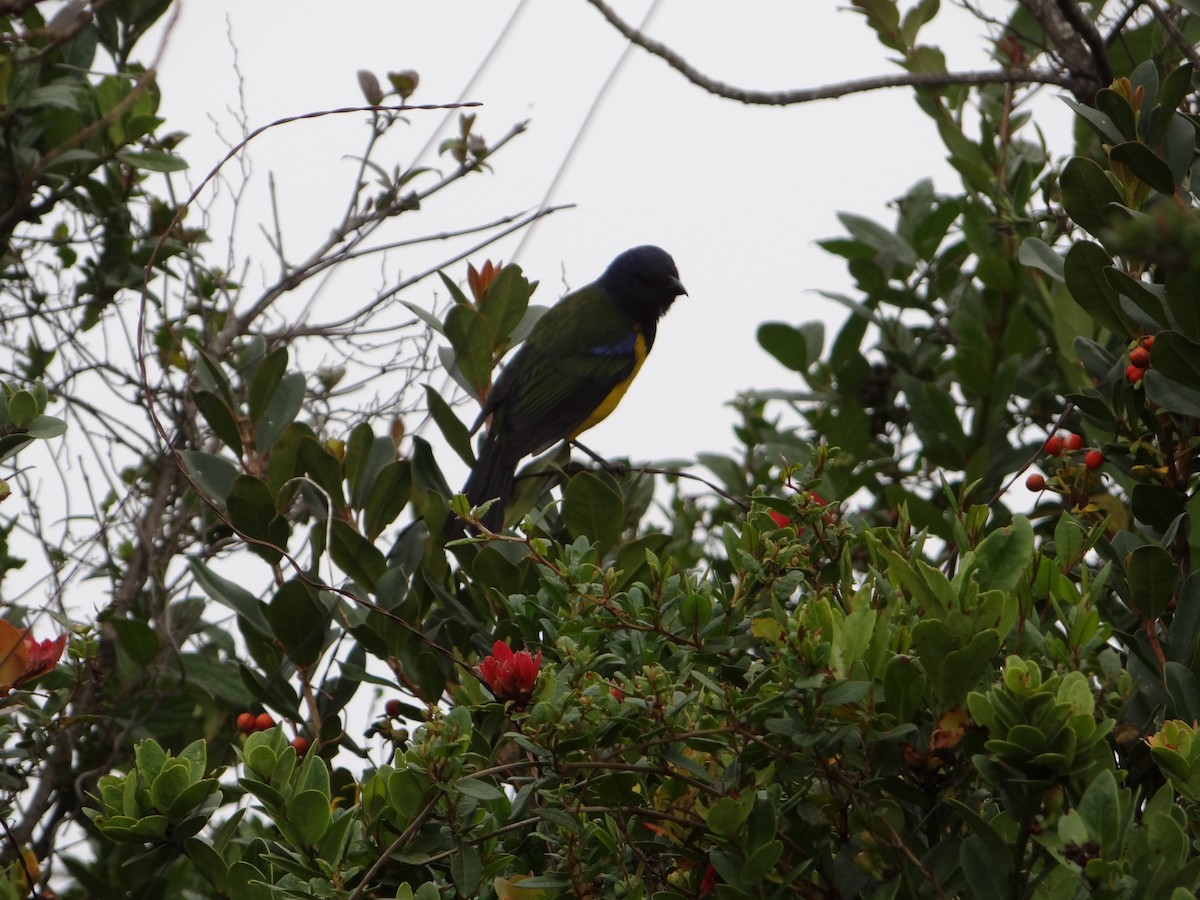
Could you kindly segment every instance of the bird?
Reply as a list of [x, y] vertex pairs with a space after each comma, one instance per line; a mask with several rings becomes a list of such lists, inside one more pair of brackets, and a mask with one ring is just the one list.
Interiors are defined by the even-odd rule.
[[565, 295], [538, 320], [520, 348], [502, 370], [489, 391], [470, 433], [474, 435], [486, 423], [487, 429], [475, 462], [462, 490], [472, 507], [496, 500], [480, 521], [489, 531], [500, 531], [517, 466], [522, 458], [543, 452], [561, 440], [571, 441], [609, 415], [619, 403], [654, 344], [658, 323], [679, 295], [687, 295], [672, 257], [658, 246], [641, 245], [620, 253], [595, 281]]

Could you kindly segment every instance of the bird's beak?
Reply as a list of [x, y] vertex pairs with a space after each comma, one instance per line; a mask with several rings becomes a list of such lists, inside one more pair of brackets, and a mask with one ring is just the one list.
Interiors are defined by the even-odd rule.
[[672, 279], [672, 284], [675, 290], [675, 295], [687, 295], [687, 291], [678, 277]]

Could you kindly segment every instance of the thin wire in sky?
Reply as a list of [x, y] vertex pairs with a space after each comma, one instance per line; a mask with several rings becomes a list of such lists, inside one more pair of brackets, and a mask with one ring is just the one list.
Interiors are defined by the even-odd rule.
[[[588, 110], [573, 140], [557, 170], [539, 206], [539, 211], [547, 208], [551, 202], [560, 183], [586, 137], [595, 118], [605, 98], [616, 81], [618, 75], [636, 48], [633, 43], [627, 42], [625, 48], [597, 93]], [[538, 226], [540, 219], [534, 221], [525, 230], [512, 258], [514, 262], [518, 260], [522, 251]], [[663, 0], [654, 0], [638, 28], [642, 33], [646, 31]]]
[[[461, 103], [466, 101], [482, 79], [515, 28], [516, 23], [529, 4], [529, 0], [520, 0], [513, 12], [493, 44], [461, 91], [456, 102]], [[429, 153], [448, 124], [459, 113], [450, 109], [430, 135], [429, 139], [416, 156], [413, 163], [414, 168]]]

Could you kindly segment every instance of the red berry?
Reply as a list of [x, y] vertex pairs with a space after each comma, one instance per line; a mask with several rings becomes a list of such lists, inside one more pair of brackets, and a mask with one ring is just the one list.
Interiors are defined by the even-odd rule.
[[393, 718], [399, 718], [402, 710], [401, 703], [398, 699], [392, 698], [385, 703], [385, 711], [388, 717]]
[[1082, 438], [1079, 434], [1073, 433], [1069, 433], [1064, 440], [1064, 446], [1066, 450], [1073, 453], [1081, 449], [1082, 445]]
[[775, 510], [768, 510], [768, 514], [779, 528], [787, 527], [791, 521], [789, 517]]
[[264, 731], [269, 730], [275, 726], [275, 722], [270, 714], [266, 712], [262, 712], [255, 718], [254, 727], [256, 731]]
[[1155, 335], [1146, 335], [1139, 340], [1139, 346], [1147, 350], [1148, 351], [1152, 349], [1155, 341]]
[[1127, 380], [1132, 384], [1137, 384], [1141, 382], [1145, 374], [1145, 369], [1131, 364], [1126, 368], [1125, 373]]
[[1058, 435], [1052, 435], [1045, 441], [1044, 448], [1045, 452], [1052, 456], [1056, 456], [1062, 452], [1064, 445], [1064, 439]]
[[1129, 355], [1129, 360], [1132, 365], [1142, 369], [1149, 368], [1151, 359], [1150, 352], [1145, 347], [1139, 346], [1132, 350]]
[[1090, 470], [1095, 470], [1102, 466], [1105, 460], [1104, 454], [1100, 450], [1094, 449], [1088, 451], [1084, 458], [1084, 465]]
[[1046, 478], [1040, 473], [1032, 473], [1027, 478], [1025, 484], [1028, 490], [1035, 492], [1040, 492], [1046, 489]]
[[307, 738], [301, 735], [297, 735], [290, 743], [292, 747], [294, 747], [299, 755], [304, 755], [307, 751], [309, 747], [309, 742]]
[[250, 712], [241, 712], [236, 719], [236, 724], [238, 731], [247, 734], [252, 733], [255, 729], [255, 725], [256, 715]]

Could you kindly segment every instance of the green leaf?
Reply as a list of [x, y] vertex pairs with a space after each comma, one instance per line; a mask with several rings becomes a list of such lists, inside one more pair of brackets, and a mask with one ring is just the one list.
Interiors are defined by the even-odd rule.
[[503, 268], [489, 286], [483, 300], [479, 305], [479, 312], [487, 322], [496, 342], [500, 342], [510, 337], [524, 317], [536, 283], [529, 283], [518, 265], [508, 265]]
[[288, 824], [301, 844], [306, 847], [314, 846], [318, 842], [329, 826], [332, 816], [329, 796], [316, 790], [304, 790], [295, 795], [286, 805]]
[[221, 603], [234, 611], [264, 636], [271, 636], [272, 632], [266, 616], [266, 607], [260, 600], [240, 585], [216, 574], [206, 564], [196, 557], [189, 557], [188, 566], [197, 582], [210, 598]]
[[790, 370], [802, 373], [806, 372], [810, 362], [819, 359], [823, 348], [824, 338], [824, 328], [822, 323], [816, 322], [795, 326], [780, 322], [765, 322], [759, 326], [757, 334], [758, 343], [779, 362]]
[[1064, 168], [1061, 177], [1062, 200], [1065, 211], [1077, 224], [1102, 241], [1111, 227], [1115, 208], [1112, 204], [1121, 205], [1122, 198], [1103, 170], [1096, 162], [1084, 157], [1073, 157]]
[[1136, 141], [1138, 136], [1134, 113], [1133, 109], [1123, 95], [1110, 88], [1104, 88], [1097, 92], [1094, 102], [1096, 109], [1105, 114], [1122, 136], [1125, 141]]
[[1110, 117], [1100, 110], [1082, 104], [1068, 97], [1062, 97], [1063, 101], [1073, 110], [1101, 137], [1104, 142], [1115, 145], [1124, 141], [1125, 137]]
[[884, 671], [883, 687], [885, 700], [899, 723], [912, 721], [914, 714], [919, 707], [928, 683], [928, 679], [911, 656], [896, 655], [889, 660]]
[[454, 305], [447, 314], [444, 329], [454, 354], [454, 364], [472, 395], [477, 399], [484, 395], [491, 380], [494, 340], [490, 325], [474, 307], [467, 305]]
[[285, 429], [293, 423], [302, 406], [306, 388], [306, 381], [303, 374], [295, 372], [285, 374], [269, 397], [259, 419], [255, 425], [255, 449], [260, 453], [265, 453], [273, 447]]
[[272, 565], [277, 564], [282, 558], [289, 534], [287, 522], [277, 515], [274, 500], [267, 486], [261, 479], [241, 473], [235, 480], [226, 497], [226, 506], [230, 520], [236, 529], [247, 537], [259, 541], [267, 542], [275, 546], [251, 543], [249, 548]]
[[183, 171], [188, 168], [188, 163], [182, 158], [167, 152], [155, 150], [143, 150], [139, 151], [126, 148], [117, 152], [117, 158], [129, 165], [143, 170], [164, 173], [171, 173]]
[[192, 782], [190, 765], [180, 760], [168, 760], [150, 784], [150, 798], [155, 808], [161, 812], [166, 812], [184, 790], [191, 786]]
[[117, 634], [119, 647], [138, 666], [148, 666], [157, 656], [160, 645], [158, 635], [148, 623], [140, 620], [113, 617], [109, 623]]
[[498, 801], [504, 797], [503, 791], [494, 785], [480, 779], [462, 778], [454, 783], [454, 790], [464, 796], [484, 802]]
[[1064, 282], [1064, 259], [1051, 247], [1039, 238], [1028, 237], [1021, 243], [1018, 253], [1018, 261], [1024, 265], [1044, 272], [1059, 282]]
[[1150, 355], [1150, 363], [1154, 371], [1195, 391], [1200, 391], [1200, 344], [1189, 340], [1177, 331], [1162, 331], [1154, 340], [1154, 345]]
[[1015, 515], [1010, 525], [991, 532], [978, 546], [974, 552], [975, 565], [981, 590], [997, 590], [1008, 593], [1013, 591], [1024, 580], [1033, 563], [1034, 543], [1033, 529], [1026, 516]]
[[1173, 596], [1178, 583], [1179, 571], [1169, 552], [1159, 545], [1145, 545], [1135, 549], [1125, 557], [1126, 580], [1129, 592], [1129, 600], [1134, 609], [1146, 620], [1157, 620], [1165, 613]]
[[755, 796], [753, 792], [747, 791], [737, 798], [729, 797], [722, 797], [710, 807], [704, 817], [707, 826], [716, 835], [729, 839], [735, 837], [750, 814], [754, 804]]
[[412, 486], [412, 476], [411, 463], [407, 460], [397, 460], [385, 465], [372, 482], [364, 512], [364, 529], [368, 540], [373, 541], [398, 517], [411, 498]]
[[299, 580], [292, 579], [279, 588], [266, 608], [266, 616], [273, 634], [283, 647], [288, 656], [298, 667], [307, 668], [319, 661], [330, 619], [329, 613], [317, 599], [314, 590]]
[[563, 491], [563, 521], [573, 538], [585, 537], [604, 546], [616, 543], [624, 524], [624, 508], [621, 496], [606, 482], [593, 473], [585, 471], [577, 474], [568, 481]]
[[7, 414], [14, 427], [21, 429], [25, 428], [39, 413], [36, 400], [30, 392], [23, 390], [17, 390], [7, 398]]
[[1104, 274], [1105, 270], [1112, 266], [1112, 259], [1099, 245], [1086, 241], [1078, 241], [1066, 255], [1064, 274], [1067, 287], [1074, 301], [1102, 325], [1120, 335], [1133, 334], [1136, 330], [1120, 308], [1119, 296], [1109, 283]]
[[200, 490], [210, 499], [223, 505], [228, 494], [239, 474], [237, 468], [225, 458], [200, 451], [182, 450], [178, 454], [188, 474]]
[[1124, 825], [1118, 789], [1112, 770], [1104, 769], [1092, 778], [1078, 806], [1079, 815], [1086, 825], [1090, 836], [1097, 840], [1102, 854], [1108, 856], [1118, 851], [1118, 841]]
[[241, 434], [233, 413], [218, 394], [198, 387], [193, 392], [193, 399], [199, 412], [217, 437], [239, 457], [243, 450]]
[[365, 538], [349, 524], [339, 519], [334, 519], [331, 528], [331, 541], [329, 549], [334, 562], [362, 588], [372, 593], [386, 570], [386, 561], [381, 551]]
[[449, 445], [469, 468], [475, 463], [475, 456], [471, 446], [470, 433], [445, 400], [431, 385], [425, 384], [426, 399], [431, 416]]
[[1110, 152], [1110, 159], [1124, 165], [1142, 181], [1157, 191], [1167, 196], [1174, 196], [1176, 189], [1174, 176], [1168, 164], [1143, 143], [1130, 141], [1113, 147]]
[[257, 424], [265, 414], [276, 391], [279, 387], [285, 374], [289, 356], [286, 348], [281, 347], [262, 359], [255, 368], [248, 391], [248, 401], [249, 417], [252, 424]]
[[[1166, 279], [1166, 302], [1181, 334], [1189, 340], [1200, 341], [1200, 281], [1191, 271], [1179, 270], [1170, 272]], [[1157, 340], [1154, 353], [1157, 354]]]

